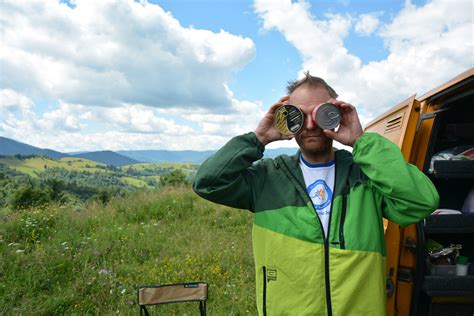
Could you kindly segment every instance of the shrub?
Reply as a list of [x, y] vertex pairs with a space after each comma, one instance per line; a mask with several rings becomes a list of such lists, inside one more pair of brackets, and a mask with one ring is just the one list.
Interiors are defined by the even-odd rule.
[[180, 170], [175, 169], [177, 170], [170, 171], [172, 172], [168, 175], [162, 176], [161, 180], [160, 178], [160, 183], [164, 186], [180, 186], [189, 185], [189, 183], [186, 179], [186, 175]]
[[49, 202], [50, 198], [48, 193], [41, 190], [35, 187], [30, 184], [26, 184], [21, 186], [14, 192], [10, 198], [10, 204], [12, 208], [17, 210], [22, 209], [26, 209], [32, 207], [40, 206], [45, 204]]

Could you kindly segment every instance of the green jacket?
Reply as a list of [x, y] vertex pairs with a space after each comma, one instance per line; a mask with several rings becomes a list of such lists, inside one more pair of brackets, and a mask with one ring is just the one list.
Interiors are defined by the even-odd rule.
[[324, 236], [321, 224], [306, 190], [302, 173], [299, 164], [299, 153], [293, 156], [282, 155], [272, 159], [262, 159], [264, 147], [252, 132], [232, 139], [212, 157], [202, 164], [196, 176], [193, 189], [202, 197], [217, 203], [254, 212], [253, 235], [253, 248], [255, 261], [257, 308], [260, 315], [385, 315], [385, 267], [386, 257], [383, 222], [384, 217], [403, 226], [418, 222], [437, 208], [439, 199], [436, 189], [427, 177], [414, 166], [406, 163], [398, 147], [378, 134], [364, 133], [355, 143], [352, 154], [344, 150], [335, 150], [336, 170], [335, 184], [327, 240]]

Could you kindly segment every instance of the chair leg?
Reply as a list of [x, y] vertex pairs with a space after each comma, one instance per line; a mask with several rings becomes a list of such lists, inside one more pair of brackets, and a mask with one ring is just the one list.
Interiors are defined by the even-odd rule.
[[199, 304], [200, 312], [201, 316], [206, 316], [206, 301], [200, 301], [200, 306]]
[[149, 316], [150, 315], [148, 311], [144, 305], [140, 305], [140, 316], [144, 316], [143, 315], [144, 312], [145, 316]]

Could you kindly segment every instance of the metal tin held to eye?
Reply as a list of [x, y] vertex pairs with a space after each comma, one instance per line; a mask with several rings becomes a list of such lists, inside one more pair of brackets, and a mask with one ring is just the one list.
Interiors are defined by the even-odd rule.
[[332, 129], [336, 128], [339, 124], [341, 119], [341, 113], [340, 109], [333, 104], [329, 103], [325, 103], [318, 107], [317, 110], [312, 112], [313, 119], [320, 128], [325, 129]]
[[289, 104], [287, 104], [278, 108], [275, 113], [275, 125], [279, 132], [285, 135], [293, 135], [297, 133], [303, 126], [304, 118], [303, 112], [297, 107]]

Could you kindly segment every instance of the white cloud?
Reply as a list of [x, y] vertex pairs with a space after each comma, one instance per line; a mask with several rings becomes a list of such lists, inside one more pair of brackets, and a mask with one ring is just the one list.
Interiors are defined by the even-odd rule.
[[299, 51], [303, 59], [300, 74], [307, 69], [314, 75], [322, 77], [337, 90], [341, 99], [359, 106], [359, 112], [366, 120], [379, 114], [415, 93], [423, 93], [431, 89], [473, 66], [473, 35], [472, 2], [468, 0], [458, 0], [454, 6], [450, 0], [433, 0], [418, 8], [407, 0], [403, 10], [388, 24], [380, 25], [380, 35], [384, 40], [389, 51], [388, 57], [384, 60], [363, 64], [359, 58], [349, 53], [343, 43], [352, 25], [351, 16], [327, 15], [325, 19], [319, 20], [311, 16], [309, 2], [255, 0], [255, 10], [263, 20], [263, 26], [265, 30], [277, 29]]
[[195, 134], [196, 132], [191, 127], [176, 124], [174, 120], [171, 120], [160, 117], [158, 112], [153, 108], [140, 105], [126, 105], [121, 107], [106, 109], [101, 109], [101, 111], [97, 111], [96, 115], [105, 123], [123, 132], [140, 133], [146, 133], [168, 135]]
[[369, 13], [367, 14], [361, 14], [355, 26], [355, 32], [362, 36], [368, 36], [372, 34], [378, 27], [380, 23], [379, 19], [377, 18], [382, 14], [380, 13]]
[[70, 111], [71, 106], [63, 104], [58, 109], [48, 112], [44, 113], [41, 118], [36, 118], [30, 117], [32, 124], [37, 128], [41, 130], [54, 130], [63, 132], [66, 131], [78, 131], [83, 130], [86, 126], [86, 124], [80, 123], [78, 117], [72, 113]]
[[28, 3], [16, 2], [0, 2], [0, 26], [2, 30], [2, 40], [0, 46], [0, 63], [2, 70], [0, 86], [28, 96], [38, 95], [66, 103], [102, 106], [116, 106], [122, 104], [143, 104], [156, 107], [227, 107], [231, 105], [223, 85], [230, 77], [232, 73], [246, 65], [255, 55], [255, 46], [251, 39], [234, 35], [222, 30], [216, 33], [210, 31], [184, 27], [168, 12], [156, 5], [143, 1], [99, 1], [77, 0], [75, 9], [55, 1], [41, 1]]
[[4, 111], [5, 116], [6, 111], [11, 112], [19, 111], [23, 113], [28, 112], [33, 105], [33, 101], [29, 98], [23, 95], [22, 95], [15, 91], [10, 89], [4, 89], [0, 91], [0, 111]]
[[29, 109], [36, 105], [24, 96], [9, 91], [1, 94], [15, 97], [1, 98], [3, 104], [19, 107], [20, 102], [28, 105], [27, 110], [19, 113], [12, 111], [5, 112], [0, 123], [0, 130], [3, 136], [43, 148], [48, 148], [66, 152], [88, 150], [158, 149], [181, 150], [186, 149], [195, 150], [214, 149], [219, 147], [233, 136], [254, 130], [264, 112], [261, 102], [240, 101], [233, 98], [230, 90], [228, 96], [231, 100], [231, 109], [225, 113], [213, 112], [203, 108], [185, 109], [176, 108], [168, 109], [162, 109], [140, 105], [125, 105], [113, 108], [87, 106], [62, 103], [56, 108], [39, 115]]
[[264, 114], [266, 110], [260, 102], [240, 101], [232, 97], [230, 92], [228, 96], [231, 100], [231, 110], [226, 113], [187, 110], [183, 112], [175, 109], [174, 113], [178, 114], [188, 120], [197, 124], [202, 129], [202, 133], [210, 137], [217, 136], [222, 136], [228, 139], [236, 135], [255, 130], [261, 118]]
[[[0, 124], [0, 129], [5, 136], [40, 147], [46, 147], [57, 150], [64, 151], [96, 150], [109, 149], [115, 150], [126, 149], [200, 149], [205, 148], [206, 144], [212, 144], [218, 148], [215, 138], [222, 142], [221, 129], [216, 130], [217, 138], [213, 133], [203, 134], [186, 125], [177, 124], [174, 120], [161, 117], [158, 109], [141, 105], [126, 105], [114, 108], [94, 107], [88, 107], [80, 105], [60, 104], [58, 108], [44, 113], [40, 116], [31, 111], [19, 115], [9, 111]], [[104, 126], [109, 130], [103, 133]], [[201, 141], [197, 139], [206, 139]]]
[[182, 150], [186, 149], [191, 150], [202, 150], [219, 148], [229, 137], [202, 135], [200, 134], [192, 136], [184, 134], [179, 135], [149, 134], [114, 131], [84, 133], [78, 132], [38, 130], [27, 121], [11, 120], [0, 125], [0, 130], [3, 130], [3, 136], [11, 138], [21, 142], [25, 142], [31, 145], [43, 148], [48, 148], [64, 152], [83, 151], [110, 150], [132, 150], [155, 149]]

